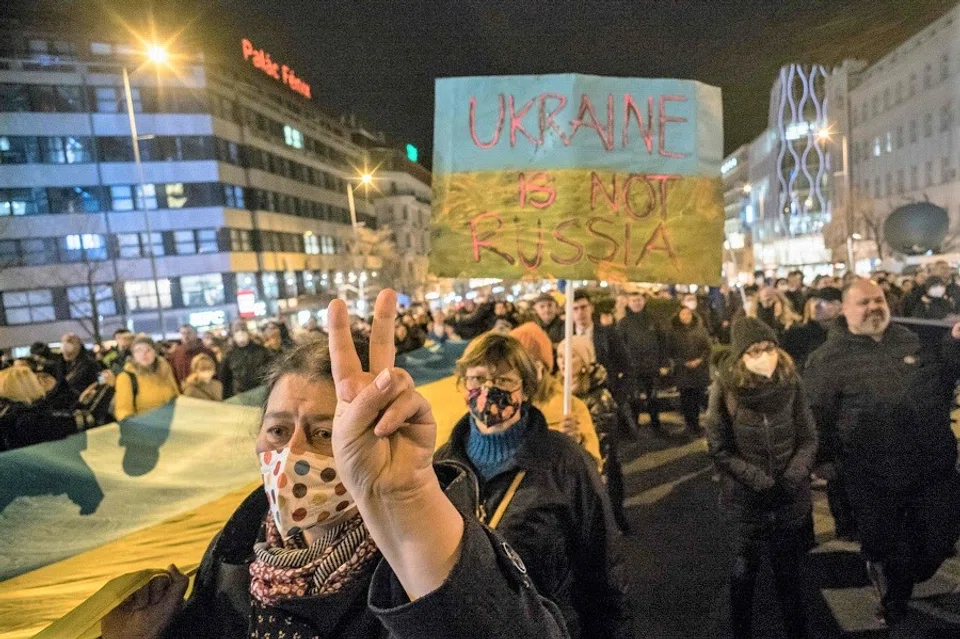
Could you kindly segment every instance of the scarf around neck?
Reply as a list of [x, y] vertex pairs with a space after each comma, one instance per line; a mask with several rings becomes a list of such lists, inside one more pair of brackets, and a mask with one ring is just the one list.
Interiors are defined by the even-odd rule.
[[331, 528], [311, 544], [305, 546], [298, 537], [284, 542], [276, 527], [272, 516], [268, 514], [265, 520], [266, 540], [254, 544], [254, 558], [249, 568], [251, 576], [250, 595], [259, 603], [270, 606], [282, 600], [297, 597], [324, 595], [334, 593], [360, 576], [376, 557], [378, 551], [359, 515]]
[[468, 457], [481, 473], [484, 479], [488, 480], [511, 467], [529, 426], [529, 414], [528, 405], [525, 401], [521, 407], [521, 416], [518, 422], [503, 432], [485, 434], [480, 431], [472, 415], [469, 416], [470, 427], [466, 443], [466, 452]]

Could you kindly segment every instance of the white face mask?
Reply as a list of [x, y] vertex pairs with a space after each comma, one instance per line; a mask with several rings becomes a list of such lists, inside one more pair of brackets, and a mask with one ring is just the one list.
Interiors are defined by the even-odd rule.
[[772, 350], [755, 357], [744, 355], [743, 360], [748, 371], [767, 378], [771, 378], [776, 369], [778, 362], [778, 354], [776, 350]]
[[687, 308], [692, 311], [696, 311], [698, 305], [696, 300], [687, 300], [682, 303], [682, 306], [686, 307]]
[[939, 285], [935, 285], [928, 289], [927, 293], [929, 297], [938, 298], [942, 298], [945, 294], [946, 290], [945, 286]]
[[281, 536], [286, 540], [313, 526], [326, 527], [356, 513], [355, 503], [342, 483], [334, 458], [307, 451], [294, 454], [288, 446], [278, 451], [267, 451], [260, 454], [261, 471], [271, 513]]

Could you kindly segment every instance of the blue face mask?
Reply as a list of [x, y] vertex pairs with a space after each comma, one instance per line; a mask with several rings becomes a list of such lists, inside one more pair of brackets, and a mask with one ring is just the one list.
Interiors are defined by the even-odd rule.
[[515, 417], [519, 412], [523, 400], [519, 389], [513, 392], [509, 392], [498, 387], [485, 387], [469, 390], [467, 401], [470, 413], [476, 421], [481, 423], [489, 428], [497, 426]]

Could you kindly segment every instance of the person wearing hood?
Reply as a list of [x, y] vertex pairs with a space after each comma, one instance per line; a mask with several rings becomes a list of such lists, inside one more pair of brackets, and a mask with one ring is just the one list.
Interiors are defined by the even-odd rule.
[[[588, 340], [583, 336], [572, 336], [571, 341], [572, 388], [574, 398], [581, 399], [588, 408], [599, 438], [599, 446], [601, 457], [601, 476], [605, 481], [615, 520], [623, 533], [628, 533], [630, 529], [623, 509], [624, 487], [617, 435], [618, 406], [606, 385], [607, 375], [606, 370], [594, 358]], [[558, 364], [560, 371], [564, 369], [565, 342], [558, 344]]]
[[924, 282], [925, 292], [912, 310], [912, 317], [920, 319], [940, 320], [952, 315], [956, 314], [957, 310], [953, 302], [947, 295], [947, 286], [945, 281], [932, 275]]
[[720, 474], [720, 508], [732, 527], [735, 559], [731, 580], [731, 618], [735, 638], [752, 637], [754, 592], [760, 561], [765, 548], [770, 562], [787, 638], [807, 637], [800, 574], [802, 560], [813, 541], [808, 523], [812, 514], [810, 473], [816, 459], [817, 431], [793, 360], [778, 344], [775, 332], [755, 318], [741, 318], [733, 324], [729, 356], [718, 361], [717, 382], [712, 386], [706, 423], [710, 454]]
[[118, 422], [131, 416], [160, 407], [180, 395], [179, 386], [169, 363], [158, 355], [154, 341], [148, 335], [140, 334], [134, 340], [131, 347], [131, 358], [124, 367], [123, 372], [116, 377], [115, 416]]
[[791, 357], [797, 365], [798, 369], [802, 371], [810, 354], [822, 345], [827, 339], [828, 333], [836, 319], [840, 315], [842, 295], [839, 289], [832, 287], [827, 287], [811, 291], [804, 308], [803, 320], [784, 331], [782, 338], [782, 347]]
[[262, 385], [266, 379], [275, 356], [269, 349], [252, 339], [248, 328], [245, 322], [238, 320], [233, 324], [231, 338], [232, 345], [224, 357], [221, 368], [224, 398], [229, 398]]
[[710, 337], [700, 318], [689, 307], [684, 307], [672, 318], [669, 345], [669, 355], [674, 372], [676, 386], [680, 394], [681, 409], [688, 432], [698, 437], [703, 433], [699, 423], [700, 410], [706, 405], [706, 390], [710, 383], [709, 360], [711, 349]]
[[645, 395], [645, 407], [650, 417], [650, 426], [657, 430], [661, 428], [657, 393], [660, 376], [669, 372], [667, 365], [667, 338], [646, 309], [646, 296], [640, 291], [634, 291], [629, 294], [623, 317], [617, 325], [617, 330], [626, 346], [630, 364], [627, 385], [628, 390], [626, 399], [627, 407], [634, 420], [639, 416], [641, 404], [640, 395]]
[[829, 478], [839, 466], [855, 518], [868, 575], [880, 601], [878, 617], [893, 626], [906, 616], [915, 584], [930, 578], [952, 551], [960, 533], [960, 478], [957, 473], [957, 440], [951, 428], [954, 388], [960, 376], [960, 323], [955, 324], [947, 335], [925, 335], [891, 322], [889, 309], [882, 288], [867, 279], [855, 280], [843, 293], [843, 313], [825, 343], [810, 356], [804, 376], [820, 437], [819, 476]]
[[223, 384], [214, 378], [216, 371], [216, 362], [206, 354], [201, 353], [196, 355], [191, 363], [191, 373], [183, 383], [183, 396], [219, 402], [223, 400]]

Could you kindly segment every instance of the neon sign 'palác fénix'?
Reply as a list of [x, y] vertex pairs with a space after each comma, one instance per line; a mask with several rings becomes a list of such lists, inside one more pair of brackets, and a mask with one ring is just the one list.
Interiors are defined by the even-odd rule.
[[293, 70], [286, 65], [274, 62], [269, 53], [262, 49], [256, 49], [250, 40], [243, 38], [241, 43], [244, 60], [250, 60], [254, 67], [259, 69], [269, 76], [284, 83], [291, 89], [307, 98], [311, 98], [311, 86], [294, 74]]

